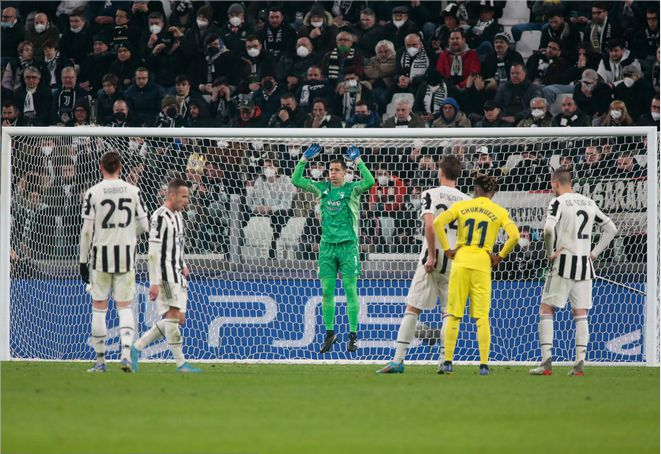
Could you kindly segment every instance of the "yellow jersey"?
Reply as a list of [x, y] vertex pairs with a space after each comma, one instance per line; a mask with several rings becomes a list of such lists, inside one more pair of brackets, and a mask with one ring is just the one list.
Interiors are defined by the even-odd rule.
[[474, 199], [457, 202], [435, 219], [433, 225], [440, 245], [445, 252], [450, 248], [444, 228], [447, 224], [457, 221], [457, 251], [452, 266], [458, 265], [467, 268], [491, 272], [491, 262], [490, 257], [500, 228], [504, 228], [509, 238], [497, 255], [504, 259], [514, 247], [519, 239], [519, 233], [518, 228], [510, 218], [507, 210], [486, 197], [479, 197]]

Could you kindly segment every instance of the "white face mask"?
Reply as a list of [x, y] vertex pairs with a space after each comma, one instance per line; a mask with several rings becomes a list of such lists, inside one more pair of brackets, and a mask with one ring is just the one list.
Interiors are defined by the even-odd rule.
[[613, 119], [617, 120], [621, 118], [622, 114], [623, 113], [619, 110], [613, 109], [611, 110], [610, 111], [610, 115]]
[[156, 24], [153, 24], [149, 26], [149, 29], [152, 34], [158, 34], [162, 31], [162, 27], [160, 25]]
[[323, 175], [323, 171], [320, 169], [315, 168], [311, 169], [311, 174], [312, 178], [319, 179]]
[[301, 151], [301, 147], [297, 146], [291, 146], [289, 149], [289, 153], [292, 157], [296, 157], [300, 155], [302, 150]]
[[628, 88], [632, 87], [634, 83], [635, 82], [633, 78], [627, 77], [626, 76], [623, 80], [624, 85]]
[[209, 22], [206, 20], [197, 19], [196, 21], [199, 28], [204, 29], [209, 25]]
[[348, 183], [352, 182], [354, 178], [354, 177], [353, 173], [346, 173], [344, 179], [346, 183]]
[[344, 83], [346, 83], [347, 87], [352, 88], [356, 88], [358, 85], [358, 81], [351, 79], [352, 80], [348, 80]]
[[82, 31], [83, 27], [70, 27], [71, 32], [76, 34]]
[[43, 146], [42, 149], [42, 153], [47, 156], [48, 156], [52, 153], [53, 149], [53, 147], [51, 146]]
[[309, 23], [315, 28], [321, 28], [323, 26], [324, 22], [322, 21], [313, 21]]
[[240, 17], [236, 16], [233, 16], [229, 18], [229, 22], [232, 26], [237, 27], [240, 25], [241, 25], [242, 21]]
[[265, 177], [270, 178], [275, 177], [276, 175], [276, 170], [272, 167], [267, 167], [263, 169], [263, 173]]
[[661, 117], [661, 114], [658, 112], [651, 112], [651, 115], [654, 120], [658, 122]]
[[530, 244], [530, 240], [526, 238], [521, 237], [518, 241], [518, 245], [522, 248], [524, 249], [528, 247]]
[[251, 57], [255, 58], [255, 57], [259, 56], [260, 53], [260, 49], [256, 48], [251, 48], [247, 50], [247, 54]]
[[296, 51], [298, 56], [302, 58], [304, 58], [308, 56], [311, 52], [310, 51], [307, 47], [303, 46], [299, 46]]
[[382, 176], [378, 176], [377, 181], [378, 179], [379, 185], [384, 186], [386, 186], [387, 185], [389, 181], [389, 177], [384, 175], [380, 175]]
[[410, 47], [406, 49], [406, 50], [410, 57], [414, 57], [419, 53], [419, 49], [416, 47]]
[[538, 119], [543, 117], [545, 113], [542, 109], [533, 109], [531, 112], [533, 118]]
[[35, 24], [34, 27], [36, 33], [41, 33], [45, 31], [46, 29], [46, 25], [44, 24]]
[[400, 28], [405, 22], [404, 20], [393, 20], [393, 23], [396, 28]]

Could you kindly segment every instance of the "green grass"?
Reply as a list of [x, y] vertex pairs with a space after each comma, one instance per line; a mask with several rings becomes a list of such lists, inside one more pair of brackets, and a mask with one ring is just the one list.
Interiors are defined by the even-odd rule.
[[122, 374], [114, 363], [107, 374], [87, 374], [83, 363], [36, 363], [4, 362], [1, 369], [2, 453], [340, 453], [535, 453], [627, 453], [659, 453], [659, 368], [588, 367], [585, 377], [566, 377], [567, 368], [556, 368], [552, 377], [530, 377], [523, 367], [494, 367], [490, 377], [480, 377], [475, 366], [459, 366], [452, 376], [436, 376], [434, 366], [409, 366], [403, 376], [375, 376], [375, 366], [259, 365], [201, 365], [205, 373], [196, 375], [175, 374], [172, 364], [145, 364], [139, 374]]

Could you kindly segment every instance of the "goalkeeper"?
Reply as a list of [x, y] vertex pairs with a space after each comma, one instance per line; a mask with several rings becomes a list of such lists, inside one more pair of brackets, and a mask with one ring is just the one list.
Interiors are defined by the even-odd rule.
[[354, 146], [348, 148], [345, 152], [346, 157], [355, 162], [363, 178], [360, 182], [345, 182], [346, 166], [344, 159], [336, 159], [331, 161], [329, 169], [329, 181], [313, 181], [303, 176], [307, 162], [320, 154], [321, 148], [319, 144], [311, 144], [297, 164], [291, 179], [292, 185], [315, 194], [319, 202], [321, 210], [321, 227], [322, 231], [318, 264], [318, 274], [322, 287], [322, 312], [326, 335], [320, 353], [327, 353], [338, 339], [334, 329], [335, 309], [335, 294], [338, 271], [341, 271], [343, 284], [347, 300], [347, 307], [350, 329], [347, 351], [354, 353], [357, 349], [357, 333], [359, 309], [357, 290], [357, 279], [360, 273], [358, 241], [360, 196], [374, 185], [375, 179], [360, 158], [360, 150]]

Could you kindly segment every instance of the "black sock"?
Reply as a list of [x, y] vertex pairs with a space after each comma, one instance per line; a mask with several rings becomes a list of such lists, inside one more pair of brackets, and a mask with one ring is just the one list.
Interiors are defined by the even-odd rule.
[[330, 337], [334, 335], [335, 333], [335, 331], [333, 330], [327, 330], [326, 333], [326, 337]]

